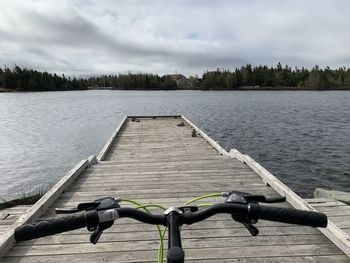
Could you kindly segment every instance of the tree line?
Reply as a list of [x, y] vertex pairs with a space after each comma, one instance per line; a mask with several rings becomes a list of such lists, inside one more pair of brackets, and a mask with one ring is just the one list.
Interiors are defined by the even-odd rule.
[[67, 78], [63, 75], [59, 76], [56, 74], [52, 74], [45, 72], [39, 72], [35, 70], [15, 66], [12, 70], [6, 67], [4, 69], [0, 68], [0, 88], [18, 91], [53, 91], [76, 90], [82, 90], [87, 89], [87, 85], [86, 80], [73, 78]]
[[[316, 66], [311, 69], [301, 68], [292, 68], [287, 65], [283, 66], [279, 62], [276, 67], [260, 66], [253, 67], [251, 64], [232, 70], [224, 69], [218, 69], [215, 71], [206, 71], [201, 77], [195, 76], [189, 76], [193, 89], [213, 90], [218, 89], [225, 89], [229, 90], [240, 89], [285, 89], [289, 88], [300, 89], [350, 89], [350, 69], [343, 67], [334, 70], [327, 67], [323, 69]], [[0, 68], [0, 88], [19, 91], [37, 91], [82, 90], [92, 88], [109, 87], [113, 89], [138, 90], [166, 90], [179, 89], [174, 79], [167, 75], [161, 77], [157, 74], [143, 73], [132, 73], [113, 75], [107, 75], [85, 78], [65, 77], [65, 75], [59, 76], [57, 75], [16, 66], [12, 69], [6, 68]]]
[[135, 74], [131, 73], [126, 74], [112, 75], [105, 75], [97, 77], [90, 77], [87, 81], [88, 86], [93, 87], [111, 87], [116, 89], [135, 90], [169, 90], [177, 88], [177, 83], [171, 77], [166, 75], [162, 77], [156, 74], [142, 73], [137, 73]]
[[70, 77], [66, 78], [64, 74], [61, 77], [56, 74], [52, 74], [45, 72], [40, 72], [33, 70], [16, 66], [12, 69], [5, 67], [5, 69], [0, 68], [0, 88], [4, 88], [9, 90], [22, 91], [53, 91], [76, 90], [84, 90], [89, 88], [104, 87], [111, 87], [117, 89], [124, 89], [128, 90], [133, 89], [145, 90], [176, 89], [177, 85], [175, 81], [168, 76], [161, 77], [155, 74], [141, 73], [131, 74], [133, 73], [114, 75], [106, 75], [95, 77], [75, 79], [75, 77], [71, 78]]
[[297, 67], [293, 69], [287, 65], [283, 66], [279, 62], [276, 67], [258, 66], [254, 67], [249, 64], [240, 68], [236, 68], [234, 71], [217, 69], [216, 71], [209, 71], [204, 73], [201, 79], [195, 78], [192, 80], [196, 83], [196, 86], [202, 89], [246, 89], [252, 88], [256, 89], [271, 88], [285, 88], [315, 89], [350, 88], [350, 69], [343, 67], [333, 70], [328, 67], [321, 69], [317, 65], [310, 70], [303, 68], [299, 69]]

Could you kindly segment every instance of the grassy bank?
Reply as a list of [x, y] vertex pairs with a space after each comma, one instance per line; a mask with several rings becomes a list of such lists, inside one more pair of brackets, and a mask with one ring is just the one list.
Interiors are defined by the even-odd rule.
[[25, 190], [20, 191], [19, 195], [18, 193], [18, 198], [11, 200], [7, 200], [3, 198], [0, 197], [0, 210], [3, 209], [20, 205], [31, 205], [36, 203], [41, 197], [45, 195], [47, 191], [52, 187], [50, 186], [40, 186], [33, 189], [25, 191]]
[[0, 87], [0, 93], [3, 92], [14, 92], [16, 91], [12, 89], [8, 89]]

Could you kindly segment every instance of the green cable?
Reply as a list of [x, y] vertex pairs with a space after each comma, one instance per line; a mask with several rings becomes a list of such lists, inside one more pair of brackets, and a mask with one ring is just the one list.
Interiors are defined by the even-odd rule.
[[[160, 239], [160, 246], [158, 250], [158, 263], [162, 263], [163, 262], [164, 248], [164, 243], [163, 245], [164, 240], [164, 236], [166, 232], [166, 228], [165, 226], [162, 233], [159, 233]], [[136, 209], [141, 209], [153, 207], [151, 208], [159, 208], [163, 210], [163, 211], [167, 210], [165, 208], [159, 205], [155, 204], [147, 204], [149, 205], [145, 205], [136, 207]]]
[[214, 204], [204, 203], [200, 203], [202, 204], [197, 204], [197, 207], [209, 207], [213, 205]]
[[222, 193], [212, 193], [214, 194], [209, 194], [194, 198], [185, 203], [185, 205], [188, 205], [199, 200], [200, 200], [212, 197], [220, 197], [218, 196], [222, 197]]
[[[185, 205], [187, 205], [197, 201], [200, 200], [208, 198], [222, 196], [222, 193], [215, 193], [211, 194], [205, 195], [195, 198], [194, 198], [185, 203]], [[167, 227], [165, 227], [162, 232], [161, 237], [162, 240], [161, 245], [163, 245], [164, 236], [165, 236], [167, 229]], [[211, 204], [204, 203], [202, 204], [198, 204], [198, 207], [207, 207], [213, 205]], [[164, 248], [161, 249], [164, 250]], [[160, 246], [159, 249], [160, 251]], [[181, 228], [180, 229], [181, 231]]]
[[[162, 263], [163, 262], [164, 250], [163, 237], [165, 233], [162, 233], [161, 229], [160, 228], [158, 224], [157, 227], [158, 233], [159, 235], [160, 243], [158, 251], [158, 263]], [[154, 204], [144, 205], [141, 204], [133, 200], [127, 199], [121, 199], [121, 201], [128, 202], [133, 204], [137, 206], [137, 209], [143, 209], [149, 213], [151, 213], [149, 209], [146, 208], [148, 207], [156, 207], [165, 210], [165, 208], [159, 205]]]
[[[165, 235], [167, 230], [167, 226], [166, 228], [165, 226], [162, 232], [158, 224], [157, 226], [158, 234], [159, 234], [160, 244], [158, 250], [158, 263], [163, 263], [164, 249], [164, 243], [163, 245]], [[121, 199], [121, 201], [128, 202], [133, 204], [137, 206], [136, 209], [143, 209], [149, 213], [151, 211], [147, 208], [158, 208], [163, 210], [167, 210], [164, 207], [156, 204], [151, 204], [143, 205], [133, 200], [127, 199]], [[185, 205], [188, 205], [194, 202], [204, 199], [214, 197], [222, 196], [222, 193], [215, 193], [206, 195], [194, 198], [185, 203]], [[199, 207], [207, 207], [212, 205], [213, 204], [206, 203], [202, 203], [197, 205]]]
[[148, 204], [146, 205], [137, 206], [136, 209], [140, 209], [151, 208], [158, 208], [163, 210], [164, 211], [167, 209], [162, 206], [155, 204]]
[[[133, 200], [129, 199], [122, 198], [119, 200], [126, 202], [131, 203], [137, 206], [143, 206], [141, 204]], [[145, 209], [144, 208], [145, 211], [150, 212], [149, 210]]]

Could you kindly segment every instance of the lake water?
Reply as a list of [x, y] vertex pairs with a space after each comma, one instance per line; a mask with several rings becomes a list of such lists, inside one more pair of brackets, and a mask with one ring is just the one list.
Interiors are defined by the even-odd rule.
[[311, 196], [315, 187], [324, 187], [346, 191], [350, 191], [350, 92], [339, 91], [189, 91], [73, 91], [67, 92], [15, 93], [0, 93], [0, 196], [8, 198], [16, 197], [20, 191], [24, 191], [41, 184], [54, 184], [80, 160], [99, 152], [110, 135], [125, 115], [151, 115], [184, 114], [192, 121], [228, 150], [233, 148], [250, 155], [281, 180], [302, 196]]

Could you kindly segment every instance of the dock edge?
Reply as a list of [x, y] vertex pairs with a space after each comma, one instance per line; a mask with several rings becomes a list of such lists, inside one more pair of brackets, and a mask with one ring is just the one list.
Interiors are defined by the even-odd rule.
[[[269, 185], [281, 195], [286, 197], [288, 203], [290, 203], [294, 208], [317, 212], [317, 210], [300, 197], [287, 186], [279, 180], [253, 159], [248, 155], [241, 154], [237, 149], [231, 149], [229, 154], [232, 158], [236, 158], [247, 165]], [[350, 258], [350, 240], [349, 235], [342, 230], [338, 226], [328, 219], [328, 224], [326, 228], [318, 228], [324, 235], [340, 249]]]
[[[229, 153], [215, 141], [183, 115], [174, 115], [172, 116], [125, 116], [114, 131], [112, 135], [108, 140], [97, 157], [93, 156], [88, 159], [81, 161], [62, 178], [36, 203], [24, 214], [18, 218], [9, 230], [4, 233], [0, 240], [0, 259], [16, 243], [14, 239], [14, 229], [24, 224], [32, 222], [41, 216], [70, 185], [86, 168], [104, 159], [110, 148], [126, 121], [131, 118], [153, 118], [172, 117], [181, 119], [186, 123], [206, 141], [218, 151], [221, 155], [237, 159], [249, 166], [257, 175], [261, 177], [264, 182], [269, 185], [282, 196], [286, 196], [288, 202], [294, 207], [298, 209], [302, 209], [312, 211], [318, 211], [300, 197], [284, 184], [248, 155], [244, 155], [235, 149], [231, 149]], [[348, 235], [331, 221], [329, 219], [327, 229], [318, 228], [322, 233], [350, 258], [350, 240]]]
[[64, 176], [38, 201], [24, 214], [18, 218], [10, 228], [3, 235], [0, 240], [0, 258], [6, 254], [7, 252], [16, 242], [14, 238], [14, 232], [15, 228], [25, 224], [31, 223], [41, 216], [55, 201], [61, 194], [65, 192], [70, 185], [82, 171], [88, 167], [90, 163], [88, 159], [81, 161]]

